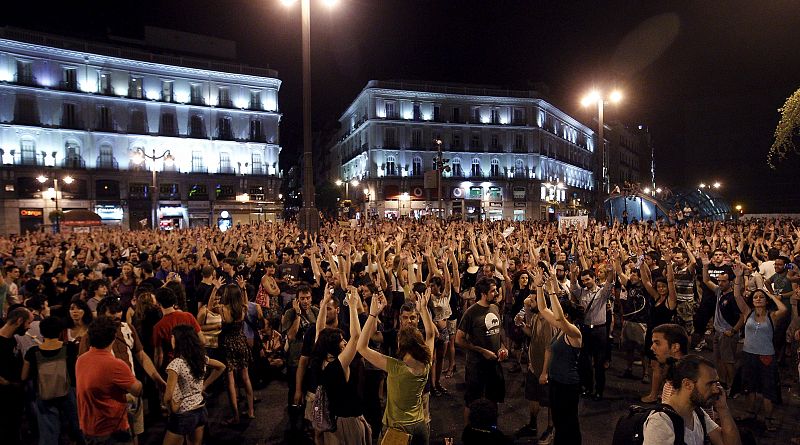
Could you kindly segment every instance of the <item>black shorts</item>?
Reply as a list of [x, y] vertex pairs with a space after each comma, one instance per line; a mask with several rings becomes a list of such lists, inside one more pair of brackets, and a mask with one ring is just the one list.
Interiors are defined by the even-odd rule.
[[539, 376], [533, 373], [528, 369], [526, 373], [525, 382], [525, 399], [529, 401], [537, 402], [542, 406], [547, 407], [550, 405], [549, 400], [549, 386], [546, 384], [543, 385], [539, 383]]
[[177, 435], [184, 436], [191, 434], [199, 427], [205, 426], [207, 423], [207, 411], [204, 406], [184, 413], [174, 413], [170, 415], [167, 424], [167, 430], [172, 433]]
[[505, 396], [505, 383], [502, 368], [498, 361], [481, 360], [480, 362], [473, 364], [467, 364], [465, 367], [465, 381], [466, 387], [464, 398], [467, 405], [473, 401], [483, 397], [497, 403], [503, 403]]
[[764, 398], [777, 404], [778, 398], [779, 385], [777, 359], [775, 356], [762, 356], [742, 351], [741, 357], [742, 367], [741, 371], [743, 387], [745, 390], [763, 395]]

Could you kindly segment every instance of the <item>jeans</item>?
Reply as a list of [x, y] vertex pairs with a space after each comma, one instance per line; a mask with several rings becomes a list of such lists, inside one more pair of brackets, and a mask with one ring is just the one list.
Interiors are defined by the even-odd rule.
[[605, 374], [606, 346], [608, 339], [605, 326], [597, 326], [591, 329], [587, 326], [582, 329], [583, 343], [579, 361], [579, 371], [581, 379], [581, 384], [587, 392], [603, 395], [605, 387]]
[[549, 384], [550, 394], [550, 408], [552, 413], [553, 425], [555, 429], [554, 445], [580, 445], [582, 440], [578, 412], [578, 408], [580, 396], [580, 384], [564, 384], [550, 380]]
[[67, 424], [69, 431], [69, 437], [74, 440], [79, 441], [82, 436], [78, 421], [76, 398], [75, 388], [71, 388], [69, 392], [66, 396], [51, 400], [41, 400], [37, 398], [35, 402], [35, 408], [37, 416], [39, 435], [39, 444], [44, 445], [57, 444], [59, 441], [62, 421]]

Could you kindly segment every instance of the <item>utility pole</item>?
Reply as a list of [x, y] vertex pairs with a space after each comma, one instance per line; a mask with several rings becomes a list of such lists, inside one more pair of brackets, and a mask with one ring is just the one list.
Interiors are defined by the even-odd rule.
[[438, 210], [438, 218], [444, 219], [443, 201], [442, 192], [442, 171], [444, 166], [442, 154], [442, 139], [436, 139], [435, 142], [437, 145], [437, 161], [436, 165], [437, 169]]

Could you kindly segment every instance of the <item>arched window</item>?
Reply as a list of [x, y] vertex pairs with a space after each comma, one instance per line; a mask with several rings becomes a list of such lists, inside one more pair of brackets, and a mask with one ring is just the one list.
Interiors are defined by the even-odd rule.
[[471, 175], [473, 177], [478, 177], [482, 176], [481, 166], [480, 163], [480, 159], [478, 158], [473, 158], [472, 162]]
[[460, 177], [463, 176], [463, 172], [461, 166], [461, 162], [460, 158], [453, 158], [451, 162], [452, 174], [452, 176], [456, 177]]
[[418, 176], [422, 174], [422, 161], [421, 157], [418, 156], [413, 158], [412, 165], [412, 175], [414, 176]]
[[386, 164], [385, 171], [387, 176], [390, 175], [396, 175], [396, 160], [394, 156], [391, 155], [386, 157]]
[[514, 175], [519, 178], [524, 177], [525, 172], [524, 169], [524, 163], [522, 159], [517, 159], [515, 162], [515, 169]]
[[65, 144], [65, 148], [63, 164], [64, 168], [85, 168], [81, 155], [81, 151], [79, 143], [75, 140], [68, 140]]
[[495, 158], [491, 160], [491, 167], [490, 173], [492, 177], [496, 177], [500, 176], [500, 170], [499, 159]]

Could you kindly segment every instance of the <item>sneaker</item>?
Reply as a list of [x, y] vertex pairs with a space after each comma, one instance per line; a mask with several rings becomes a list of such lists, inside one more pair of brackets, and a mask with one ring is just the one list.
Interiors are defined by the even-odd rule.
[[525, 437], [536, 437], [538, 434], [536, 427], [529, 424], [519, 429], [513, 436], [517, 439]]
[[703, 350], [707, 345], [707, 344], [704, 338], [703, 341], [702, 339], [695, 348], [694, 348], [696, 352], [702, 352]]
[[543, 431], [538, 440], [539, 445], [549, 445], [552, 443], [553, 437], [553, 433], [554, 431], [552, 426], [550, 426], [544, 431]]

